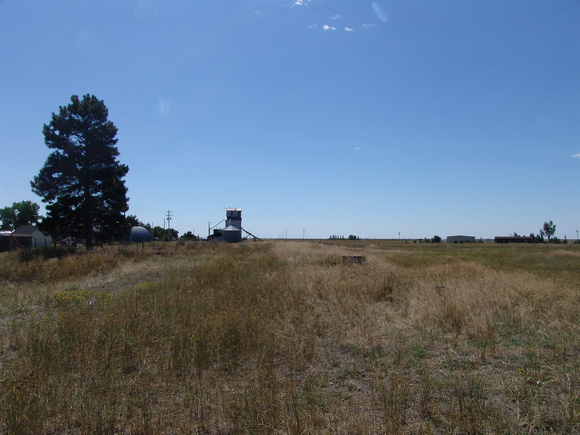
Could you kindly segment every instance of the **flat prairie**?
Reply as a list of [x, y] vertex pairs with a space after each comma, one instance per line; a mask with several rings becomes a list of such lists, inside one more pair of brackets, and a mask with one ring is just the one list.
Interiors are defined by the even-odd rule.
[[[580, 244], [497, 245], [476, 243], [454, 245], [375, 241], [278, 241], [226, 244], [198, 242], [102, 247], [89, 252], [49, 250], [0, 253], [0, 433], [293, 433], [479, 434], [483, 433], [580, 433]], [[344, 256], [365, 258], [362, 264], [342, 261]]]

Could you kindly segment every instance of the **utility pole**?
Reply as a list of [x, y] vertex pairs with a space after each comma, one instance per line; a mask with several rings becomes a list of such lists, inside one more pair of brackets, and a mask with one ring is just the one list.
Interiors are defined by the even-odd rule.
[[170, 242], [172, 238], [171, 227], [170, 222], [172, 218], [172, 211], [169, 210], [165, 213], [167, 213], [168, 228], [169, 236], [169, 240]]

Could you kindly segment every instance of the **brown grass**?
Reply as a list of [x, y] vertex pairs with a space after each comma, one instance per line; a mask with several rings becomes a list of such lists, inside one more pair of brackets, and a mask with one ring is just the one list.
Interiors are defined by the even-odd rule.
[[[572, 433], [580, 431], [580, 246], [419, 245], [385, 242], [338, 244], [278, 241], [232, 245], [198, 243], [158, 245], [143, 249], [114, 247], [50, 259], [24, 258], [13, 253], [0, 255], [0, 433], [411, 433]], [[365, 255], [367, 265], [341, 265], [341, 255]]]

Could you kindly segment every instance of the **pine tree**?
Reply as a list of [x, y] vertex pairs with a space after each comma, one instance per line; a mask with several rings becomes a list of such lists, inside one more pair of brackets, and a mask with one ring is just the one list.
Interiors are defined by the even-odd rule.
[[59, 114], [52, 114], [52, 121], [43, 128], [45, 143], [52, 151], [41, 170], [31, 183], [33, 192], [40, 196], [46, 204], [47, 215], [40, 223], [39, 228], [54, 237], [69, 236], [84, 239], [87, 249], [92, 248], [96, 234], [101, 241], [110, 241], [122, 236], [127, 230], [124, 214], [128, 209], [127, 190], [123, 178], [129, 170], [128, 166], [119, 163], [117, 159], [119, 152], [116, 146], [117, 127], [108, 119], [108, 110], [103, 102], [92, 95], [85, 95], [81, 101], [78, 96], [73, 95], [68, 106], [59, 108]]

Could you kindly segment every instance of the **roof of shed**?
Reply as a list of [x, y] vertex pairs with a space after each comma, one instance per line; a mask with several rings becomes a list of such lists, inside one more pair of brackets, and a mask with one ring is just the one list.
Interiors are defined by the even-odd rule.
[[34, 233], [38, 229], [36, 226], [32, 225], [25, 225], [16, 229], [14, 232], [15, 235], [30, 235]]

